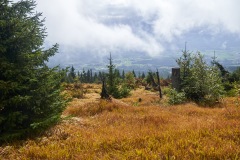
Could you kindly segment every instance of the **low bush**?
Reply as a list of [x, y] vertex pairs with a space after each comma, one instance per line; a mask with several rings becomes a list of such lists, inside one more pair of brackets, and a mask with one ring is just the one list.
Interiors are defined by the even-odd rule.
[[178, 92], [174, 89], [170, 89], [169, 94], [169, 98], [168, 103], [172, 105], [177, 104], [181, 104], [185, 102], [186, 102], [186, 100], [185, 93], [183, 92]]

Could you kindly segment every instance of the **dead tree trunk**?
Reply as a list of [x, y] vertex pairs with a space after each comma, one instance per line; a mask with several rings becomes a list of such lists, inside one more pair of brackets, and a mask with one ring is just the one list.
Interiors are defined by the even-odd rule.
[[162, 93], [160, 85], [160, 81], [158, 69], [156, 73], [157, 74], [158, 84], [158, 89], [160, 98], [162, 98]]
[[105, 81], [103, 78], [102, 82], [102, 86], [101, 99], [109, 99], [107, 100], [111, 99], [108, 93], [107, 94], [106, 84], [105, 86]]
[[149, 72], [150, 77], [152, 85], [152, 88], [156, 88], [158, 85], [155, 83], [154, 78], [152, 72]]
[[180, 79], [180, 68], [172, 68], [172, 87], [176, 89], [178, 91], [180, 91], [181, 80]]

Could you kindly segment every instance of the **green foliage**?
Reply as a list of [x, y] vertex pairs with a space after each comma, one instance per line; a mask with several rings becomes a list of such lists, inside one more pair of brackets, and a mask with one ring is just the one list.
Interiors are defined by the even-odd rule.
[[176, 61], [180, 68], [180, 77], [182, 81], [181, 82], [181, 87], [184, 87], [185, 83], [187, 83], [186, 80], [187, 82], [187, 78], [190, 73], [190, 69], [192, 64], [192, 60], [193, 58], [191, 54], [192, 53], [190, 53], [185, 50], [180, 58]]
[[72, 66], [69, 73], [68, 72], [67, 79], [68, 84], [69, 83], [73, 83], [76, 77], [75, 68]]
[[222, 83], [222, 79], [218, 69], [216, 66], [208, 66], [204, 60], [203, 54], [202, 56], [199, 52], [197, 54], [193, 55], [189, 53], [185, 52], [183, 52], [183, 56], [179, 59], [178, 58], [177, 62], [180, 68], [181, 74], [181, 90], [185, 93], [187, 98], [194, 101], [200, 103], [204, 102], [203, 103], [207, 105], [211, 105], [218, 101], [224, 93], [224, 89]]
[[136, 87], [136, 80], [133, 73], [131, 72], [127, 72], [125, 75], [125, 77], [124, 82], [126, 86], [130, 89], [135, 89]]
[[[115, 65], [113, 65], [111, 54], [110, 55], [108, 68], [107, 81], [107, 88], [108, 94], [112, 95], [115, 98], [120, 98], [127, 97], [130, 93], [130, 87], [126, 85], [126, 83], [121, 84], [121, 79], [120, 75], [119, 70], [115, 69]], [[125, 76], [125, 81], [127, 78]], [[125, 74], [123, 75], [126, 76]]]
[[125, 79], [125, 71], [123, 69], [121, 77], [123, 79]]
[[143, 79], [143, 82], [147, 84], [153, 86], [151, 87], [156, 87], [157, 86], [156, 82], [158, 81], [157, 76], [158, 75], [154, 72], [150, 71], [146, 74], [148, 75]]
[[163, 86], [162, 91], [164, 95], [169, 95], [169, 93], [170, 93], [172, 89], [168, 87], [164, 87]]
[[227, 96], [234, 97], [238, 97], [240, 92], [240, 83], [236, 82], [232, 82], [234, 83], [231, 83], [232, 88], [230, 88], [232, 89], [227, 92]]
[[136, 78], [136, 74], [134, 70], [133, 69], [132, 73], [134, 77], [135, 78]]
[[147, 76], [144, 76], [146, 77], [142, 80], [147, 84], [151, 84], [151, 81], [149, 73], [148, 72]]
[[219, 70], [223, 81], [227, 81], [228, 75], [229, 77], [229, 72], [218, 62], [215, 60], [213, 60], [212, 64], [216, 66]]
[[66, 104], [66, 102], [61, 94], [60, 83], [66, 73], [64, 69], [60, 71], [58, 67], [52, 68], [48, 68], [45, 62], [58, 51], [58, 45], [54, 45], [51, 49], [45, 50], [41, 47], [46, 36], [43, 20], [40, 19], [42, 13], [35, 13], [34, 9], [36, 4], [32, 1], [27, 0], [10, 4], [10, 1], [4, 1], [0, 3], [0, 65], [0, 136], [0, 141], [24, 136], [32, 131], [45, 128], [51, 124], [57, 122]]
[[141, 76], [142, 80], [143, 79], [146, 77], [144, 71]]
[[186, 97], [184, 92], [178, 92], [174, 89], [170, 89], [168, 95], [169, 93], [168, 97], [169, 95], [168, 103], [172, 105], [178, 104], [182, 104], [182, 103], [186, 102]]
[[132, 90], [128, 88], [128, 87], [124, 85], [122, 86], [121, 86], [120, 90], [119, 88], [120, 96], [118, 97], [122, 98], [130, 96], [130, 91]]
[[238, 82], [240, 85], [240, 67], [239, 67], [234, 71], [233, 72], [230, 76], [229, 78], [230, 82]]
[[115, 73], [114, 75], [115, 66], [113, 64], [111, 55], [110, 53], [109, 64], [107, 67], [108, 67], [108, 71], [109, 71], [107, 75], [107, 91], [108, 91], [110, 95], [115, 96], [113, 97], [117, 98], [119, 93], [118, 94], [117, 82], [116, 84], [117, 78]]

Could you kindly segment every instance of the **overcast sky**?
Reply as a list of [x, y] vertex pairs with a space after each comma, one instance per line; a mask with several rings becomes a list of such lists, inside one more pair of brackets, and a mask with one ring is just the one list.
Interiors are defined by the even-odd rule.
[[[233, 37], [235, 42], [240, 42], [240, 0], [36, 0], [37, 4], [37, 11], [42, 12], [44, 17], [46, 17], [46, 24], [48, 35], [46, 39], [46, 44], [60, 43], [60, 51], [70, 59], [81, 54], [99, 56], [108, 54], [111, 52], [121, 54], [127, 53], [130, 54], [145, 54], [153, 57], [160, 56], [168, 50], [176, 50], [179, 46], [175, 45], [177, 40], [182, 40], [182, 45], [186, 40], [190, 46], [192, 41], [196, 40], [203, 36], [212, 39], [218, 35], [222, 35], [222, 42], [215, 47], [221, 47], [226, 49], [229, 43], [229, 38], [224, 41], [224, 36], [230, 36], [230, 41]], [[191, 38], [188, 37], [190, 34]]]

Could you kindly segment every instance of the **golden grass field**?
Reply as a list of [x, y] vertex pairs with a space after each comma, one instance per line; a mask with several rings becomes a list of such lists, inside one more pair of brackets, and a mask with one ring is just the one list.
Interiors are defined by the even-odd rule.
[[164, 159], [240, 159], [240, 97], [226, 98], [217, 106], [210, 108], [202, 107], [192, 103], [188, 103], [181, 105], [171, 106], [166, 103], [166, 96], [163, 100], [159, 100], [157, 93], [146, 91], [142, 88], [133, 91], [130, 97], [119, 100], [113, 99], [111, 103], [104, 100], [100, 100], [100, 85], [89, 85], [84, 99], [73, 99], [64, 112], [62, 117], [72, 116], [65, 119], [36, 138], [5, 145], [0, 147], [0, 159], [30, 159], [56, 159], [54, 160], [66, 159]]

